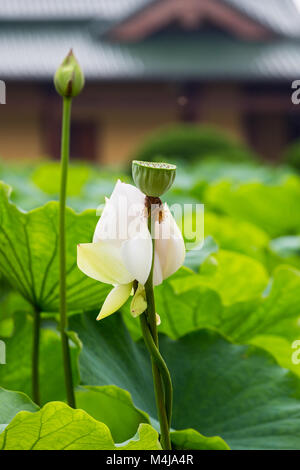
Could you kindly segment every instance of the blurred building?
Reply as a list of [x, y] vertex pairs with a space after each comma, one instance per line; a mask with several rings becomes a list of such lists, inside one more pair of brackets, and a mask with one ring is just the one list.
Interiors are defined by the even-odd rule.
[[61, 103], [53, 88], [52, 77], [58, 65], [72, 46], [88, 80], [84, 92], [74, 101], [71, 150], [72, 156], [105, 162], [118, 162], [129, 158], [144, 138], [162, 126], [177, 122], [210, 123], [219, 126], [247, 142], [265, 157], [276, 159], [285, 145], [300, 135], [300, 106], [291, 104], [292, 81], [300, 78], [300, 0], [28, 0], [1, 0], [0, 17], [0, 78], [6, 82], [7, 105], [0, 105], [0, 154], [2, 158], [39, 157], [47, 154], [54, 158], [59, 155], [59, 132], [61, 113]]

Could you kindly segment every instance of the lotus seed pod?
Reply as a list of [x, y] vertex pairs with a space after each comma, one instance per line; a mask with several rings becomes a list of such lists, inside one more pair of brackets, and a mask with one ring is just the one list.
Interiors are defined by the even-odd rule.
[[132, 163], [132, 173], [135, 184], [145, 195], [153, 197], [159, 197], [168, 191], [172, 185], [174, 181], [176, 174], [176, 166], [171, 164], [151, 162], [139, 161], [134, 160]]

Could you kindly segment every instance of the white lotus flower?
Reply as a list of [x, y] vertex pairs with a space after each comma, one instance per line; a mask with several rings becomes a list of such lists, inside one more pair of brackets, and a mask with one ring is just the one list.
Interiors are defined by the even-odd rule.
[[[139, 305], [137, 309], [132, 308], [132, 314], [136, 316], [146, 309], [146, 303], [143, 297], [143, 287], [147, 280], [150, 272], [152, 261], [152, 241], [148, 226], [147, 211], [145, 207], [145, 195], [135, 186], [118, 181], [114, 189], [110, 199], [106, 199], [105, 207], [96, 227], [92, 243], [78, 244], [77, 263], [80, 270], [88, 276], [101, 282], [110, 284], [114, 286], [105, 301], [97, 318], [102, 319], [117, 311], [127, 300], [132, 292], [134, 280], [138, 281], [139, 287], [136, 292], [140, 299], [135, 298], [132, 304]], [[160, 210], [161, 214], [155, 218], [155, 246], [153, 284], [157, 285], [178, 270], [183, 263], [185, 255], [185, 247], [181, 233], [167, 205], [166, 203]]]

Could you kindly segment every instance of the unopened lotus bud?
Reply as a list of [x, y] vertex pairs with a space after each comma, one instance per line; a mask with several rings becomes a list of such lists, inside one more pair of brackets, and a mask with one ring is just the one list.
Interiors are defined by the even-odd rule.
[[84, 86], [84, 76], [79, 64], [76, 59], [71, 48], [69, 53], [63, 61], [57, 70], [54, 77], [54, 81], [55, 87], [58, 93], [62, 96], [71, 98], [77, 96], [82, 90]]
[[176, 166], [171, 164], [163, 163], [150, 162], [140, 161], [132, 161], [132, 173], [135, 184], [145, 195], [152, 197], [159, 197], [168, 191], [172, 185], [174, 181], [176, 174]]

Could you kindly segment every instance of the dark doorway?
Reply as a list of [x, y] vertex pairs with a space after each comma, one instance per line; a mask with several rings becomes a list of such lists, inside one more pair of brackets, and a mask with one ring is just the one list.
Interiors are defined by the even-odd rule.
[[[73, 120], [71, 124], [70, 156], [71, 159], [79, 159], [91, 161], [95, 161], [97, 157], [97, 133], [98, 129], [94, 122], [89, 121]], [[61, 123], [54, 119], [50, 124], [48, 119], [46, 127], [45, 128], [46, 150], [49, 156], [55, 159], [60, 159], [61, 143]]]
[[87, 121], [73, 121], [71, 127], [70, 157], [73, 159], [79, 159], [92, 161], [96, 161], [96, 145], [97, 131], [95, 123]]

